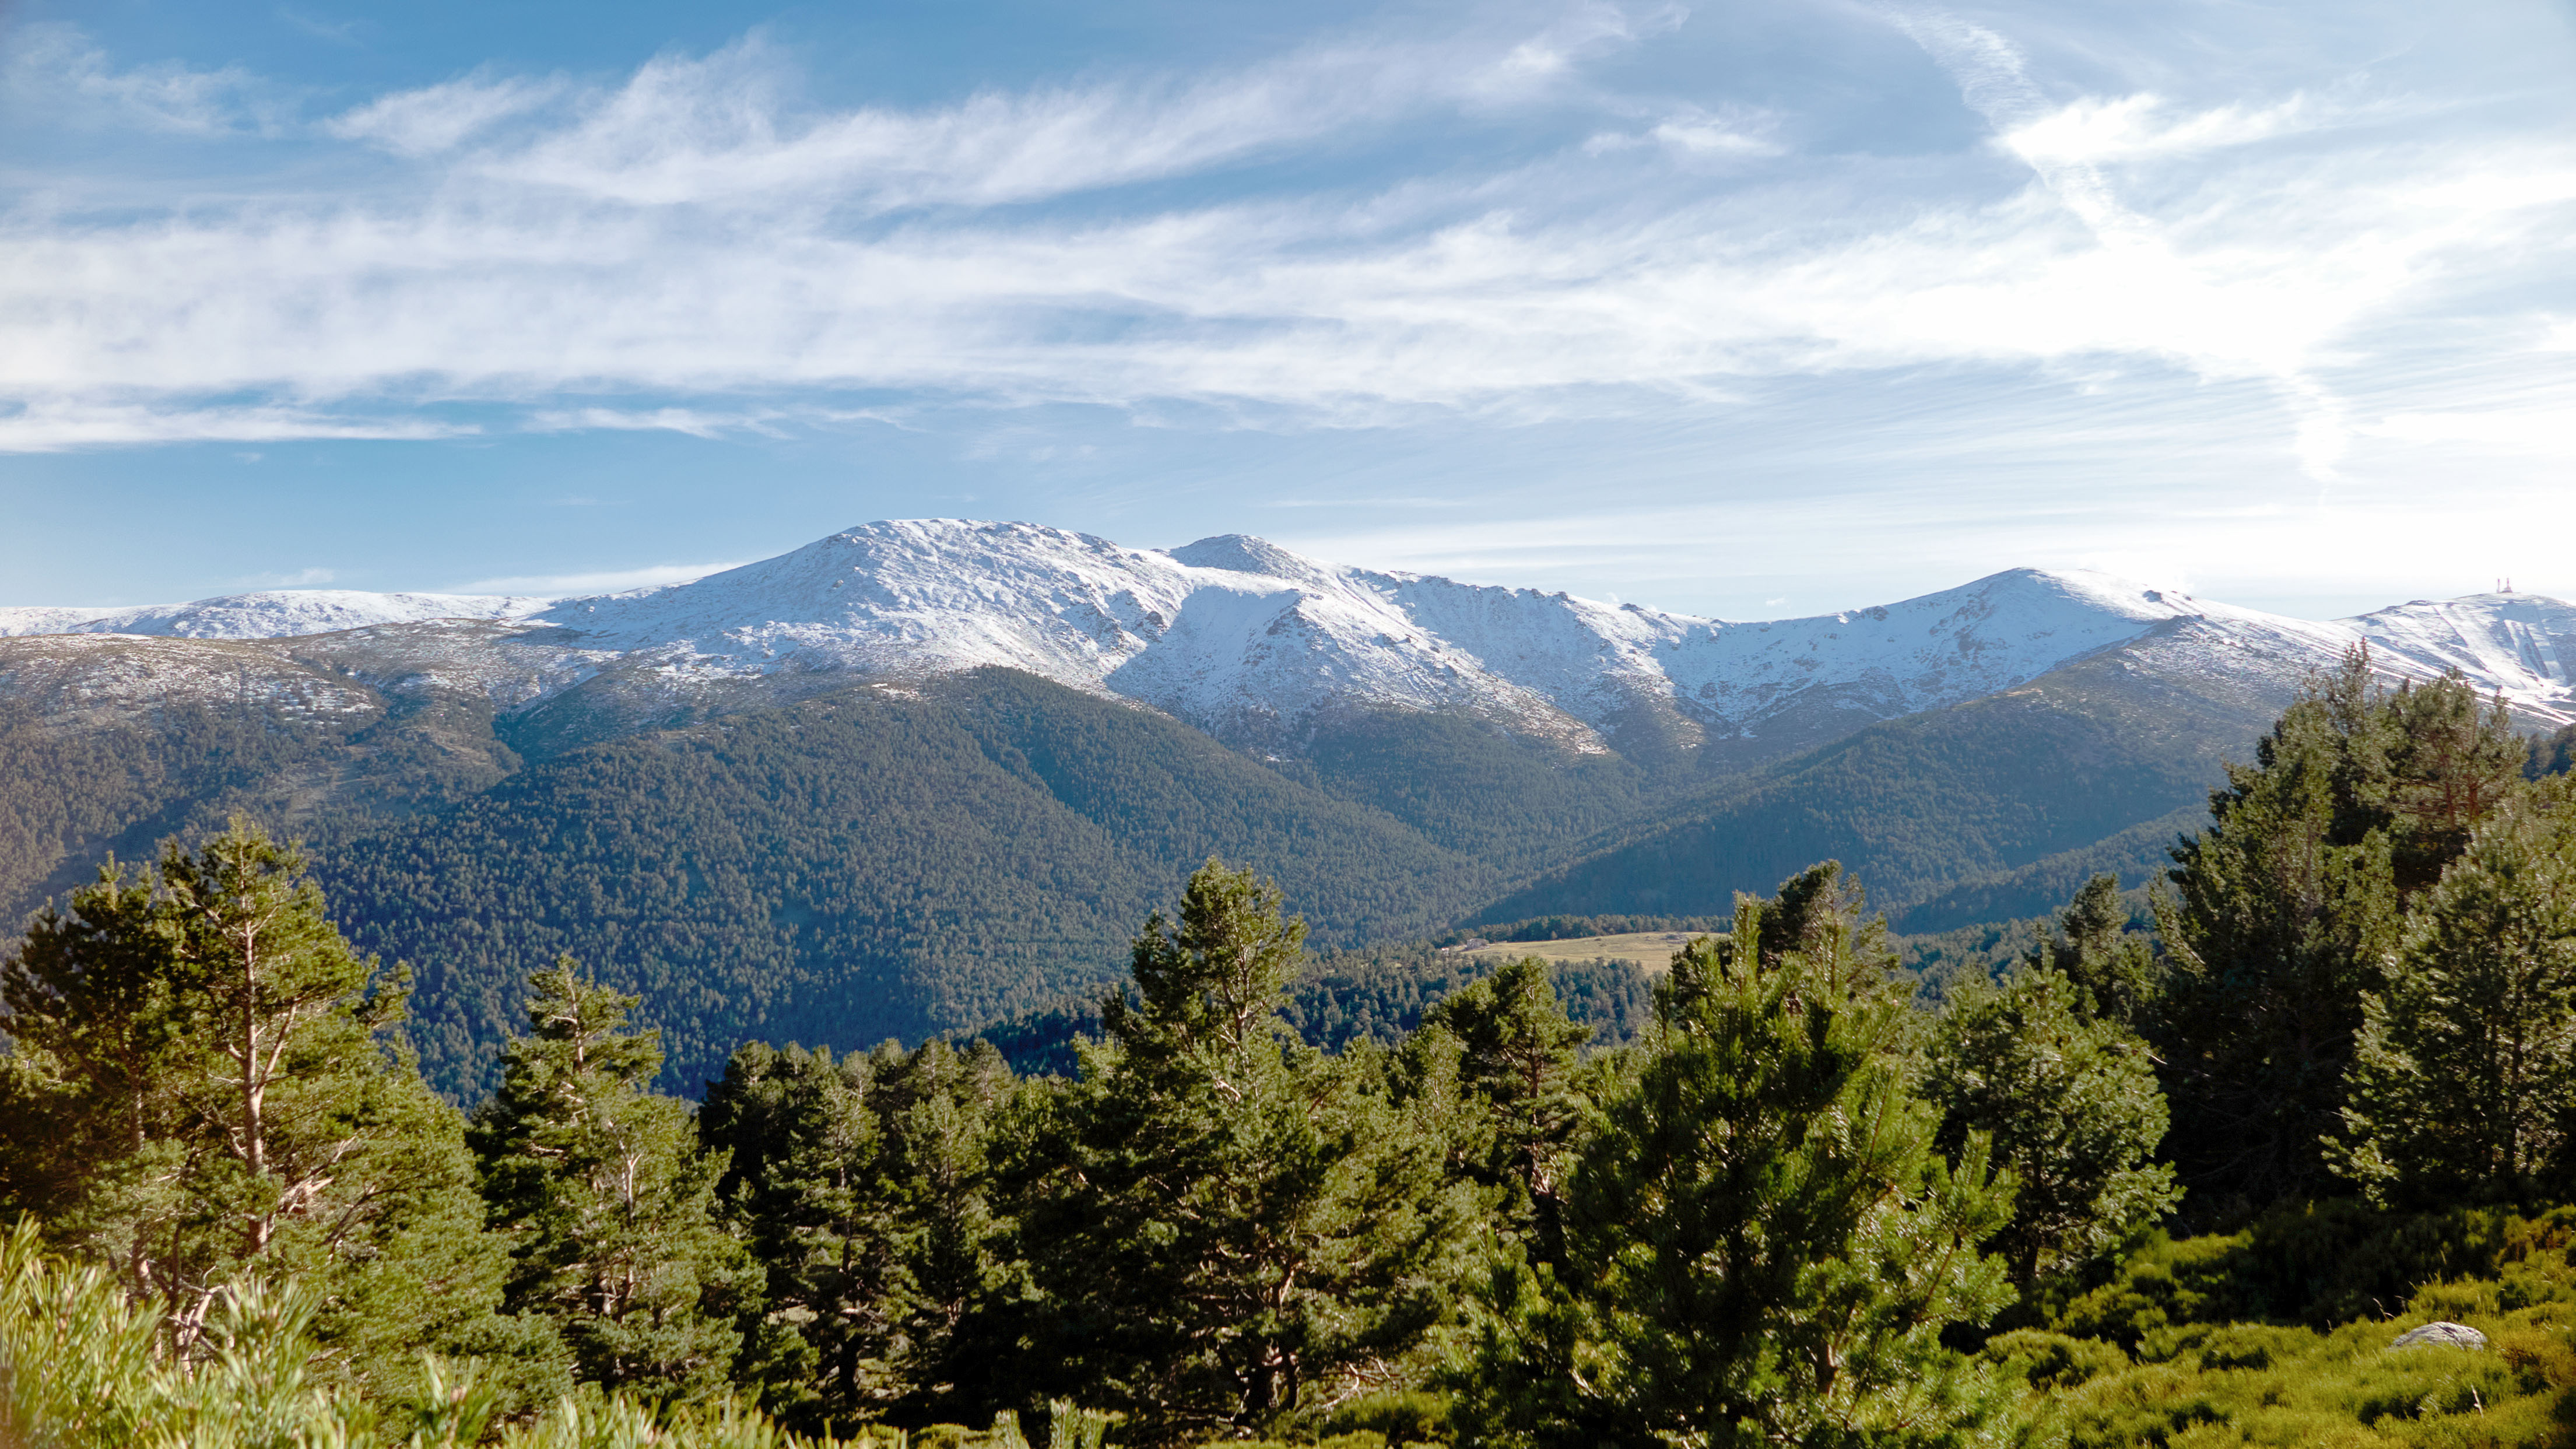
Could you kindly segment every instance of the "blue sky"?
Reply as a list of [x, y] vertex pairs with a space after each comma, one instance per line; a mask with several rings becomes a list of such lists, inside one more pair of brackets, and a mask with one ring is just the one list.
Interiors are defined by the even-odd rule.
[[574, 592], [684, 577], [883, 516], [1028, 518], [1154, 547], [1240, 530], [1343, 561], [1558, 588], [1735, 618], [1818, 612], [1908, 596], [2015, 565], [2095, 567], [2312, 617], [2488, 587], [2576, 591], [2576, 8], [2554, 3], [1697, 4], [935, 4], [756, 9], [663, 3], [383, 5], [24, 0], [0, 19], [0, 603], [132, 604], [275, 586]]

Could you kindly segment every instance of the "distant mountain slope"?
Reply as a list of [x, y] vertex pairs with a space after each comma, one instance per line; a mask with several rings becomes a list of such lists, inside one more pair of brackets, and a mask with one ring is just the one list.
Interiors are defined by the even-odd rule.
[[544, 608], [548, 601], [537, 597], [364, 592], [337, 590], [274, 590], [211, 598], [183, 604], [111, 608], [47, 607], [0, 607], [0, 637], [76, 633], [238, 639], [302, 636], [376, 625], [438, 619], [497, 619], [518, 617]]
[[1428, 933], [1504, 883], [1493, 865], [1435, 844], [1398, 819], [1288, 779], [1158, 714], [1006, 670], [949, 675], [909, 691], [849, 683], [836, 693], [524, 758], [472, 718], [399, 711], [356, 684], [348, 708], [315, 718], [255, 705], [228, 712], [190, 706], [64, 731], [15, 708], [0, 720], [0, 838], [14, 915], [77, 880], [104, 850], [146, 859], [160, 834], [205, 828], [236, 807], [312, 841], [335, 915], [365, 949], [416, 963], [415, 1034], [434, 1082], [468, 1096], [488, 1085], [493, 1048], [516, 1016], [526, 973], [568, 950], [610, 982], [646, 993], [646, 1017], [666, 1030], [671, 1085], [693, 1088], [745, 1034], [850, 1047], [968, 1027], [1116, 975], [1142, 919], [1212, 853], [1277, 877], [1325, 944]]
[[[2247, 637], [2301, 636], [2322, 659], [2373, 630], [2392, 641], [2391, 664], [2427, 674], [2456, 661], [2538, 707], [2565, 705], [2568, 688], [2547, 627], [2504, 618], [2493, 598], [2438, 607], [2466, 646], [2446, 647], [2403, 610], [2333, 625], [2282, 619], [2092, 574], [2013, 570], [1920, 598], [1817, 618], [1737, 624], [1553, 594], [1327, 564], [1245, 535], [1223, 535], [1164, 552], [1028, 524], [916, 519], [863, 525], [777, 557], [686, 583], [534, 607], [525, 599], [282, 591], [144, 611], [0, 611], [0, 633], [54, 629], [250, 640], [365, 627], [332, 667], [391, 679], [366, 653], [390, 648], [416, 665], [532, 682], [494, 703], [503, 711], [537, 708], [553, 693], [586, 689], [580, 731], [646, 727], [676, 711], [784, 702], [847, 678], [900, 682], [994, 664], [1152, 706], [1246, 750], [1295, 757], [1356, 718], [1393, 712], [1470, 721], [1578, 753], [1616, 752], [1656, 770], [1693, 758], [1703, 772], [1736, 770], [1835, 738], [1865, 724], [1985, 696], [2183, 618]], [[474, 631], [399, 632], [434, 613], [485, 622]]]
[[2311, 628], [2279, 629], [2238, 619], [2184, 618], [2155, 626], [2145, 638], [2106, 650], [1984, 699], [1873, 725], [1832, 744], [1724, 783], [1712, 794], [1615, 830], [1583, 856], [1484, 906], [1473, 920], [1503, 921], [1561, 912], [1720, 913], [1738, 890], [1766, 893], [1796, 870], [1820, 858], [1844, 860], [1905, 929], [1926, 930], [2053, 909], [2089, 869], [2115, 869], [2134, 887], [2160, 861], [2162, 845], [2199, 815], [2227, 757], [2244, 759], [2307, 672], [2334, 659]]
[[534, 764], [502, 786], [449, 808], [335, 834], [324, 882], [361, 945], [421, 962], [418, 1039], [432, 1080], [470, 1093], [487, 1085], [494, 1046], [516, 1015], [526, 973], [568, 950], [617, 985], [642, 991], [671, 1051], [670, 1082], [693, 1090], [746, 1035], [851, 1048], [973, 1026], [1117, 976], [1140, 923], [1199, 861], [1216, 854], [1275, 876], [1327, 942], [1423, 932], [1472, 902], [1492, 868], [1432, 845], [1390, 818], [1300, 787], [1168, 720], [1019, 674], [993, 670], [940, 680], [910, 699], [863, 687], [795, 705], [592, 746]]
[[2483, 687], [2499, 690], [2527, 714], [2563, 724], [2576, 717], [2576, 606], [2547, 596], [2492, 592], [2445, 601], [2417, 600], [2337, 622], [2366, 638], [2380, 659], [2434, 673], [2455, 668]]

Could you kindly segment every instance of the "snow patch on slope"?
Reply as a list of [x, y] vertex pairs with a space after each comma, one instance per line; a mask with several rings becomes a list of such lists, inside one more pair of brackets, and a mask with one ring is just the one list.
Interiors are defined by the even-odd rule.
[[378, 625], [453, 618], [506, 620], [542, 609], [548, 601], [533, 597], [364, 592], [339, 590], [282, 590], [245, 593], [178, 604], [117, 608], [0, 607], [0, 637], [52, 634], [115, 634], [212, 639], [253, 639], [303, 636]]
[[2513, 593], [2486, 593], [2445, 601], [2416, 600], [2338, 622], [2368, 640], [2375, 655], [2384, 663], [2405, 663], [2433, 673], [2456, 667], [2483, 688], [2501, 690], [2509, 701], [2538, 711], [2553, 711], [2563, 719], [2576, 719], [2576, 605], [2548, 596]]
[[830, 668], [896, 678], [988, 665], [1019, 668], [1076, 688], [1139, 700], [1230, 737], [1249, 739], [1292, 732], [1317, 711], [1345, 705], [1461, 711], [1581, 744], [1591, 732], [1532, 692], [1486, 671], [1335, 568], [1252, 539], [1216, 538], [1169, 552], [1128, 548], [1088, 535], [1028, 524], [910, 519], [864, 525], [778, 557], [682, 585], [558, 603], [534, 618], [576, 632], [588, 647], [630, 650], [678, 673], [758, 674]]

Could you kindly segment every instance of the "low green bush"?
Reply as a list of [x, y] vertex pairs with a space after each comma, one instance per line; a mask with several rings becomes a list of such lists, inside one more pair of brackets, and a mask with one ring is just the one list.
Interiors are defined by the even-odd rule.
[[[1982, 1352], [2042, 1396], [2049, 1433], [2075, 1449], [2121, 1446], [2424, 1446], [2428, 1449], [2576, 1449], [2576, 1211], [2556, 1209], [2528, 1218], [2500, 1210], [2369, 1216], [2333, 1205], [2276, 1216], [2232, 1237], [2149, 1240], [2104, 1283], [2070, 1301], [2046, 1328], [1996, 1334]], [[2488, 1348], [2390, 1347], [2402, 1332], [2435, 1321], [2461, 1322], [2487, 1335]]]
[[1388, 1449], [1403, 1449], [1407, 1446], [1446, 1444], [1451, 1400], [1445, 1395], [1418, 1391], [1375, 1394], [1349, 1402], [1331, 1411], [1322, 1421], [1321, 1432], [1327, 1436], [1367, 1432], [1379, 1435]]

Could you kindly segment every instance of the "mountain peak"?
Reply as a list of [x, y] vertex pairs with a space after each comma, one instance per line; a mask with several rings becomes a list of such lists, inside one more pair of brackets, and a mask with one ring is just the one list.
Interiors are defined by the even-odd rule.
[[1252, 535], [1224, 534], [1205, 538], [1169, 551], [1170, 558], [1189, 567], [1259, 575], [1296, 582], [1329, 586], [1338, 582], [1338, 570]]
[[688, 582], [622, 594], [560, 600], [280, 590], [138, 610], [0, 609], [0, 634], [124, 632], [238, 639], [291, 636], [451, 617], [554, 625], [543, 647], [571, 648], [665, 692], [772, 676], [801, 689], [834, 675], [897, 680], [995, 664], [1142, 703], [1236, 740], [1295, 741], [1322, 712], [1387, 709], [1456, 714], [1589, 750], [1642, 714], [1688, 721], [1679, 728], [1763, 745], [1980, 697], [2177, 623], [2194, 632], [2212, 670], [2243, 668], [2227, 650], [2257, 645], [2300, 669], [2323, 666], [2365, 638], [2399, 677], [2430, 677], [2452, 667], [2542, 713], [2576, 707], [2576, 606], [2535, 594], [2410, 603], [2331, 625], [2281, 618], [2090, 570], [2015, 568], [1916, 598], [1809, 618], [1729, 623], [1553, 593], [1338, 566], [1244, 533], [1219, 534], [1162, 552], [1042, 524], [918, 518], [865, 523], [770, 558]]

